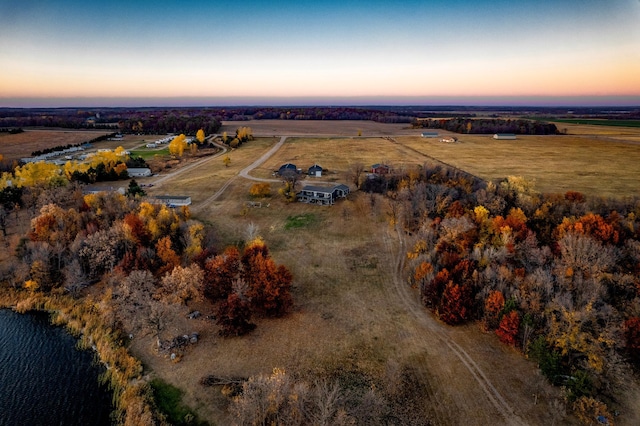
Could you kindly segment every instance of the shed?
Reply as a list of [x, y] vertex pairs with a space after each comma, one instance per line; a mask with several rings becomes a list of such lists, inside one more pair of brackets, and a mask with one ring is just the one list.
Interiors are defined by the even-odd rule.
[[437, 132], [423, 132], [422, 134], [421, 132], [421, 137], [426, 138], [434, 138], [439, 136], [439, 133]]
[[127, 171], [129, 177], [147, 177], [152, 175], [151, 170], [148, 168], [128, 168]]
[[514, 140], [516, 139], [516, 135], [512, 133], [497, 133], [493, 135], [493, 138], [497, 140]]
[[382, 175], [383, 174], [387, 174], [391, 171], [389, 166], [384, 164], [377, 163], [371, 166], [371, 173], [376, 174]]
[[152, 198], [152, 202], [160, 204], [164, 204], [170, 207], [183, 206], [187, 206], [191, 204], [191, 200], [190, 196], [182, 196], [166, 195], [161, 196], [156, 196]]
[[321, 177], [324, 169], [319, 165], [317, 164], [315, 164], [309, 168], [308, 171], [308, 175], [310, 176]]

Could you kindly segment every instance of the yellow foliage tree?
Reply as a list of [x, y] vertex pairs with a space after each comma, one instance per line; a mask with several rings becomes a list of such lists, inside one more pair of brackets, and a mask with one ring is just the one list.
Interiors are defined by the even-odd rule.
[[206, 137], [203, 129], [199, 129], [196, 134], [196, 138], [197, 140], [200, 144], [204, 143]]
[[256, 183], [251, 186], [250, 191], [249, 191], [252, 196], [259, 197], [266, 197], [271, 195], [271, 185], [268, 183]]
[[179, 134], [181, 135], [175, 137], [169, 144], [169, 150], [170, 154], [176, 156], [180, 157], [183, 155], [184, 151], [187, 146], [186, 140], [186, 136], [183, 134]]
[[227, 154], [223, 159], [223, 163], [226, 167], [230, 167], [229, 166], [231, 162], [231, 160], [230, 158]]

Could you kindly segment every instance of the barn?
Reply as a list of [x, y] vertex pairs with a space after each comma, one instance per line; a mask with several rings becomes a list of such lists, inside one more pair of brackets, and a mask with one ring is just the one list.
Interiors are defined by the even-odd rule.
[[435, 138], [439, 136], [439, 133], [437, 132], [423, 132], [422, 134], [421, 132], [421, 137], [426, 138]]
[[377, 163], [371, 166], [371, 173], [380, 175], [387, 174], [391, 171], [389, 166], [384, 164]]

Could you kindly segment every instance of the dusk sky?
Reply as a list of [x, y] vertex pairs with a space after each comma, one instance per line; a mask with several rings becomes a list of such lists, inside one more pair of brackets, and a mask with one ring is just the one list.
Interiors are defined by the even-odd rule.
[[0, 106], [53, 106], [315, 104], [592, 105], [640, 105], [640, 0], [515, 0], [378, 1], [374, 0], [306, 1], [150, 1], [0, 0]]

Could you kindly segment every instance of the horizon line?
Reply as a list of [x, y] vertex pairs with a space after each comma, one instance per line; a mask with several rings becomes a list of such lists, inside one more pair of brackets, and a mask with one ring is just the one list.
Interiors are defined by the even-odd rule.
[[106, 96], [64, 97], [0, 97], [0, 108], [8, 109], [13, 108], [132, 108], [209, 107], [213, 108], [226, 107], [333, 107], [368, 107], [377, 106], [400, 107], [405, 106], [476, 107], [547, 107], [551, 108], [578, 107], [640, 107], [640, 95], [596, 95], [550, 96], [542, 95], [528, 96], [380, 96], [366, 95], [368, 96], [271, 96], [169, 96], [147, 97]]

